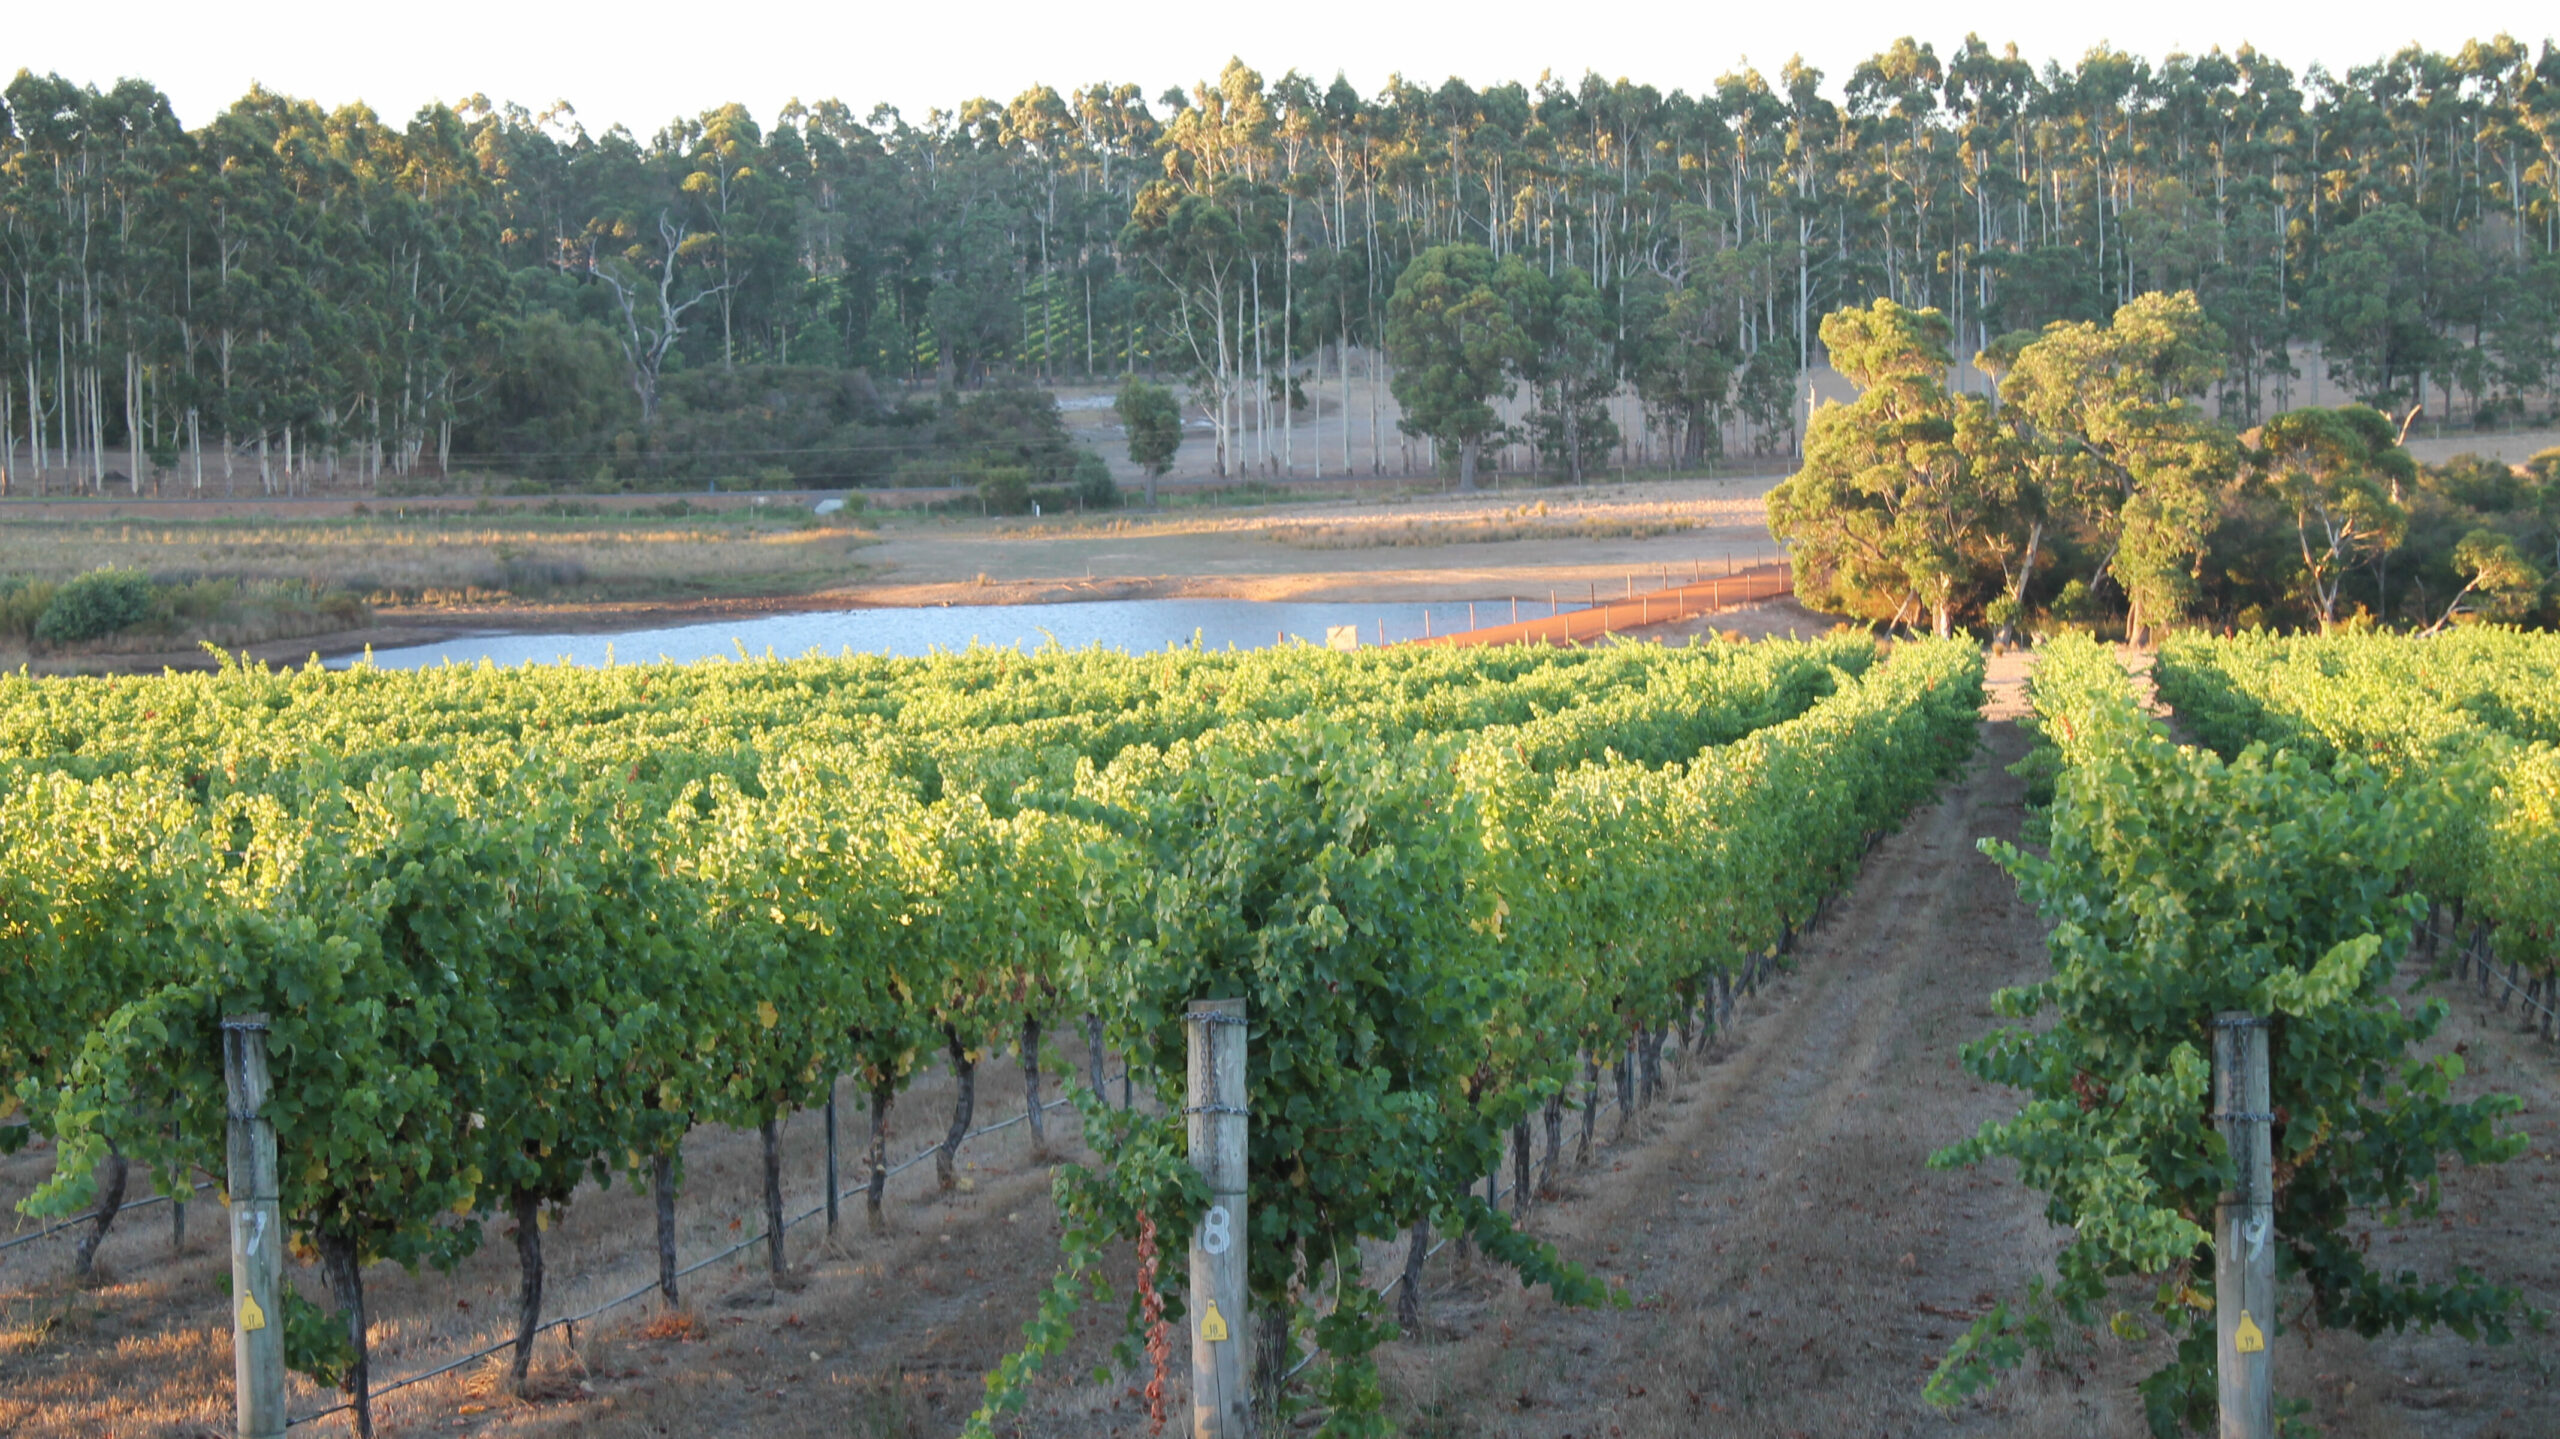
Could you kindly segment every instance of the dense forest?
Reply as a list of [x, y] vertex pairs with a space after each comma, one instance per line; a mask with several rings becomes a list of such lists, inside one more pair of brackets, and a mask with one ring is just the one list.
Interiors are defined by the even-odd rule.
[[[639, 135], [477, 97], [403, 122], [257, 90], [192, 131], [139, 79], [103, 91], [20, 72], [0, 114], [0, 445], [18, 487], [236, 490], [427, 484], [464, 469], [578, 484], [940, 482], [1039, 458], [1032, 480], [1067, 480], [1072, 463], [1039, 406], [970, 398], [1142, 371], [1180, 382], [1211, 430], [1219, 474], [1338, 474], [1352, 457], [1295, 441], [1310, 385], [1376, 397], [1398, 276], [1430, 249], [1463, 243], [1540, 273], [1579, 311], [1568, 356], [1520, 368], [1519, 435], [1553, 437], [1596, 392], [1635, 403], [1672, 463], [1698, 462], [1728, 442], [1792, 450], [1823, 315], [1880, 297], [1942, 312], [1955, 357], [2055, 321], [2102, 322], [2140, 293], [2192, 291], [2224, 349], [2209, 405], [2240, 425], [2324, 394], [2468, 425], [2544, 414], [2560, 364], [2560, 52], [2499, 37], [2444, 55], [2414, 48], [2337, 75], [2244, 49], [2150, 60], [2106, 48], [2045, 65], [1970, 37], [1946, 53], [1906, 38], [1839, 78], [1794, 65], [1674, 91], [1628, 81], [1352, 86], [1234, 65], [1185, 93], [1103, 83], [926, 114], [793, 101], [766, 123], [734, 104]], [[1600, 411], [1567, 450], [1623, 439]]]

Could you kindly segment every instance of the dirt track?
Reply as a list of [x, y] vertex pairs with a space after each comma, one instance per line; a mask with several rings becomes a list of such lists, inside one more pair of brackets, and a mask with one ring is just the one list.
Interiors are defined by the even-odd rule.
[[[1973, 851], [1978, 835], [2015, 833], [2017, 782], [1998, 769], [2021, 748], [2014, 726], [2002, 723], [1970, 780], [1875, 851], [1851, 897], [1807, 940], [1799, 966], [1764, 995], [1735, 1041], [1689, 1067], [1678, 1098], [1652, 1119], [1653, 1141], [1575, 1185], [1577, 1197], [1538, 1228], [1627, 1287], [1635, 1309], [1582, 1314], [1500, 1290], [1442, 1301], [1436, 1317], [1463, 1337], [1398, 1354], [1398, 1389], [1414, 1432], [1508, 1434], [1870, 1434], [1944, 1425], [1918, 1399], [1918, 1386], [1967, 1312], [2025, 1278], [2032, 1258], [2052, 1247], [2031, 1195], [1990, 1175], [1928, 1172], [1926, 1154], [2009, 1105], [1956, 1070], [1957, 1047], [1991, 1025], [1988, 993], [2032, 974], [2041, 959], [2037, 930], [2001, 875]], [[2007, 1423], [2011, 1416], [1988, 1410], [1960, 1428]]]

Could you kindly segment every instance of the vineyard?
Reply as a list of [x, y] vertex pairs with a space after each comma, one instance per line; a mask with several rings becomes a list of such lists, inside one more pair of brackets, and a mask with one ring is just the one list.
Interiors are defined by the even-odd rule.
[[[1964, 644], [1875, 647], [1863, 639], [1697, 649], [1061, 652], [600, 669], [262, 672], [0, 686], [0, 1071], [18, 1112], [4, 1142], [51, 1141], [58, 1165], [30, 1212], [111, 1217], [129, 1185], [173, 1195], [224, 1172], [226, 1019], [264, 1015], [281, 1224], [318, 1273], [282, 1297], [287, 1356], [368, 1418], [367, 1266], [448, 1267], [510, 1219], [523, 1274], [516, 1382], [543, 1311], [542, 1221], [591, 1181], [627, 1180], [655, 1196], [664, 1296], [679, 1297], [674, 1234], [687, 1130], [721, 1124], [764, 1136], [769, 1262], [783, 1267], [776, 1130], [847, 1083], [870, 1095], [869, 1210], [876, 1223], [889, 1165], [882, 1117], [930, 1063], [947, 1069], [955, 1098], [937, 1182], [954, 1188], [980, 1062], [1018, 1044], [1038, 1130], [1043, 1033], [1080, 1030], [1090, 1066], [1072, 1095], [1099, 1163], [1060, 1169], [1061, 1269], [1019, 1352], [988, 1381], [989, 1419], [1029, 1391], [1080, 1307], [1102, 1297], [1105, 1243], [1189, 1244], [1207, 1195], [1182, 1152], [1187, 1005], [1240, 998], [1250, 1018], [1249, 1343], [1260, 1402], [1354, 1434], [1382, 1424], [1374, 1351], [1393, 1326], [1360, 1247], [1437, 1226], [1573, 1303], [1608, 1303], [1608, 1291], [1476, 1192], [1507, 1155], [1522, 1189], [1540, 1125], [1551, 1175], [1571, 1116], [1658, 1081], [1667, 1037], [1705, 1022], [1849, 880], [1864, 852], [1972, 754], [1983, 662]], [[1183, 1319], [1177, 1285], [1148, 1300]]]

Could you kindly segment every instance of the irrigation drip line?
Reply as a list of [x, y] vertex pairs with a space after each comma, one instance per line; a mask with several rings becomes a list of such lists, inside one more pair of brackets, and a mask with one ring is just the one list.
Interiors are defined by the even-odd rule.
[[[95, 1222], [97, 1217], [93, 1210], [73, 1217], [31, 1233], [0, 1241], [0, 1251], [6, 1251], [72, 1229]], [[128, 1212], [168, 1201], [170, 1196], [156, 1195], [123, 1204], [114, 1212], [119, 1217]], [[213, 1187], [212, 1181], [197, 1181], [189, 1193], [198, 1193]]]
[[[517, 1340], [511, 1336], [437, 1366], [368, 1390], [368, 1398], [378, 1398], [439, 1376], [515, 1346]], [[658, 1291], [659, 1283], [654, 1281], [574, 1315], [559, 1316], [535, 1326], [532, 1337], [588, 1320]], [[768, 1231], [760, 1230], [734, 1244], [677, 1270], [674, 1277], [681, 1278], [727, 1259], [767, 1239]], [[883, 1181], [929, 1158], [944, 1148], [939, 1142], [883, 1170]], [[993, 1134], [1028, 1121], [1028, 1112], [964, 1133], [961, 1142]], [[304, 1425], [354, 1408], [352, 1401], [343, 1401], [322, 1410], [288, 1420], [287, 1428]], [[784, 1220], [785, 1231], [825, 1210], [823, 1202]], [[866, 1192], [870, 1182], [867, 1173], [862, 1182], [836, 1195], [838, 1202]], [[1074, 1103], [1071, 1095], [1042, 1103], [1042, 1113]]]
[[[2497, 981], [2513, 997], [2521, 1000], [2528, 1009], [2537, 1011], [2548, 1019], [2560, 1020], [2560, 1013], [2536, 998], [2506, 974], [2499, 971], [2486, 952], [2473, 953], [2469, 945], [2463, 945], [2455, 951], [2459, 960], [2467, 966], [2476, 967], [2489, 978]], [[2430, 925], [2429, 933], [2438, 943], [2450, 938], [2460, 945], [2460, 935], [2448, 935], [2440, 928]]]

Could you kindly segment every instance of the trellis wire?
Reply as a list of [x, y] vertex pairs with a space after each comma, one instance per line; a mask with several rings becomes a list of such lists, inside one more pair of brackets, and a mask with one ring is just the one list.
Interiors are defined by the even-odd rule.
[[[510, 1336], [429, 1369], [368, 1389], [375, 1399], [441, 1376], [514, 1346], [518, 1341]], [[576, 1314], [555, 1317], [536, 1326], [534, 1336], [580, 1323], [643, 1298], [660, 1288], [654, 1281]], [[679, 1279], [721, 1262], [767, 1238], [761, 1229], [733, 1244], [675, 1271]], [[76, 1216], [33, 1233], [0, 1242], [0, 1252], [94, 1222], [93, 1213]], [[937, 1142], [885, 1169], [883, 1181], [931, 1158], [945, 1146]], [[997, 1133], [1027, 1122], [1028, 1112], [966, 1132], [962, 1142]], [[353, 1401], [345, 1401], [288, 1421], [288, 1427], [298, 1427], [351, 1410]], [[823, 1201], [785, 1219], [786, 1230], [816, 1216], [825, 1206]], [[120, 1206], [117, 1215], [167, 1201], [170, 1196], [156, 1195]], [[835, 1197], [841, 1202], [867, 1191], [871, 1179], [866, 1171], [861, 1183], [845, 1189]], [[1380, 1297], [1391, 1296], [1407, 1277], [1401, 1270], [1378, 1289]], [[1283, 1383], [1304, 1370], [1322, 1351], [1309, 1352], [1283, 1376]], [[1518, 1193], [1518, 1185], [1506, 1186], [1496, 1177], [1493, 1204]], [[1622, 1107], [1614, 1091], [1602, 1094], [1594, 1110], [1603, 1114], [1612, 1106]], [[1446, 1248], [1454, 1239], [1444, 1235], [1424, 1253], [1425, 1263]], [[1063, 1096], [1040, 1105], [1044, 1112], [1073, 1104], [1073, 1096]], [[198, 1193], [215, 1186], [209, 1181], [197, 1181], [191, 1192]], [[1105, 1084], [1129, 1077], [1125, 1072]]]
[[[2505, 988], [2511, 998], [2520, 999], [2529, 1010], [2539, 1012], [2546, 1021], [2560, 1021], [2560, 1013], [2518, 985], [2506, 974], [2499, 971], [2489, 955], [2474, 942], [2464, 942], [2458, 934], [2448, 934], [2443, 927], [2430, 920], [2427, 926], [2430, 937], [2439, 944], [2449, 940], [2455, 943], [2457, 960], [2462, 969], [2477, 967], [2486, 979], [2494, 979]], [[2548, 1029], [2548, 1025], [2536, 1025], [2537, 1030]], [[2468, 976], [2458, 975], [2457, 982]]]
[[[36, 1231], [0, 1242], [0, 1253], [84, 1225], [94, 1223], [97, 1217], [94, 1210], [70, 1218]], [[155, 1194], [149, 1197], [123, 1204], [114, 1212], [119, 1217], [128, 1212], [168, 1201], [171, 1196]], [[189, 1194], [198, 1193], [215, 1186], [211, 1181], [196, 1181]]]
[[[517, 1339], [509, 1337], [429, 1369], [368, 1390], [368, 1398], [377, 1398], [442, 1375], [515, 1346]], [[658, 1291], [659, 1281], [654, 1281], [574, 1315], [559, 1316], [538, 1325], [533, 1332], [534, 1338], [551, 1330], [580, 1323]], [[756, 1233], [676, 1271], [675, 1278], [681, 1278], [729, 1258], [768, 1238], [761, 1228]], [[939, 1142], [883, 1170], [883, 1181], [932, 1157], [945, 1146]], [[1028, 1121], [1027, 1112], [965, 1133], [962, 1142], [1005, 1130]], [[304, 1425], [354, 1408], [351, 1400], [288, 1420], [288, 1428]], [[786, 1230], [824, 1211], [824, 1201], [784, 1220]], [[837, 1194], [838, 1202], [865, 1192], [871, 1181], [866, 1171], [862, 1182]], [[1041, 1103], [1042, 1112], [1073, 1104], [1072, 1094]]]

